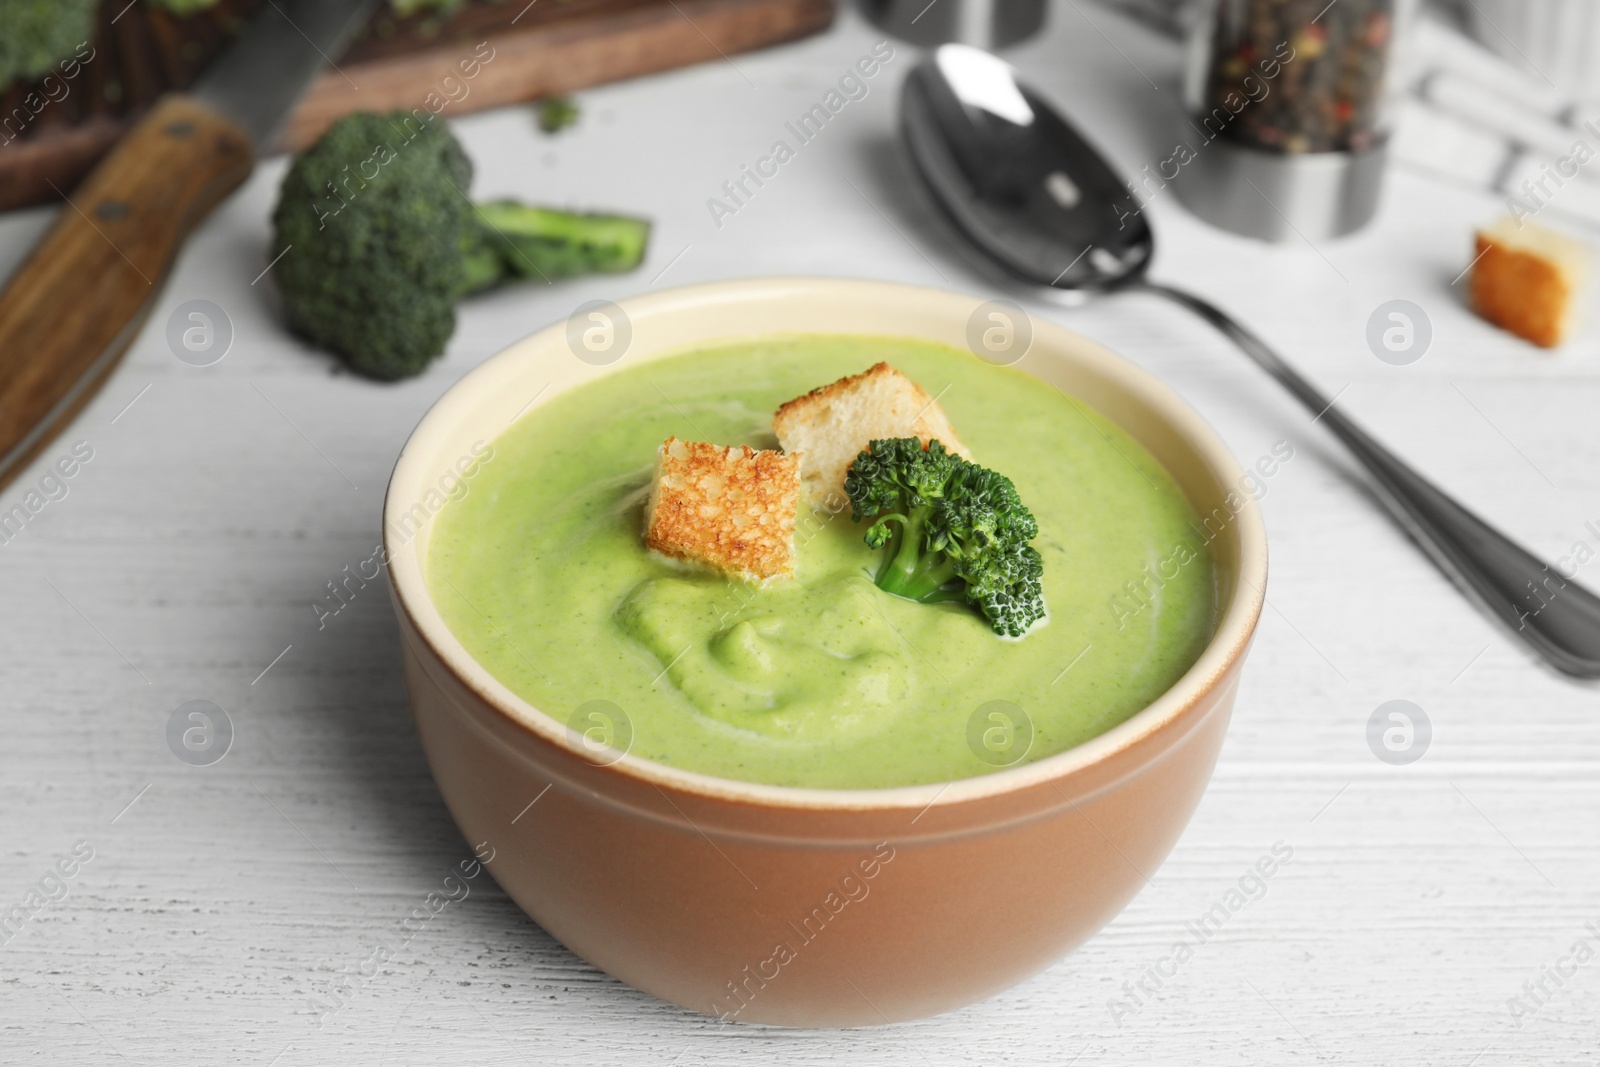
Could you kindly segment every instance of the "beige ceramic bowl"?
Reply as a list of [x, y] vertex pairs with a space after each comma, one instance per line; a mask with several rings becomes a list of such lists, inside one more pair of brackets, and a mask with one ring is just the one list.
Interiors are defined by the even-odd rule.
[[1221, 614], [1215, 638], [1178, 684], [1143, 711], [1087, 744], [1041, 760], [954, 783], [868, 791], [786, 788], [715, 778], [626, 755], [604, 766], [564, 725], [569, 709], [537, 709], [511, 692], [468, 655], [436, 610], [423, 579], [431, 516], [475, 442], [493, 440], [528, 407], [603, 375], [711, 341], [800, 332], [915, 336], [962, 347], [980, 298], [946, 291], [847, 280], [773, 279], [696, 286], [627, 300], [632, 339], [620, 361], [600, 367], [574, 357], [566, 322], [541, 331], [486, 362], [449, 391], [422, 421], [399, 458], [385, 504], [385, 535], [412, 707], [432, 772], [457, 823], [509, 895], [544, 928], [598, 968], [658, 997], [725, 1018], [800, 1026], [872, 1025], [926, 1016], [981, 1000], [1040, 970], [1094, 933], [1128, 903], [1184, 830], [1212, 773], [1263, 599], [1267, 549], [1260, 514], [1240, 493], [1236, 462], [1202, 419], [1157, 379], [1095, 344], [1045, 321], [1034, 321], [1032, 347], [1017, 366], [1072, 393], [1123, 427], [1167, 466], [1202, 516], [1216, 512], [1222, 531], [1213, 543]]

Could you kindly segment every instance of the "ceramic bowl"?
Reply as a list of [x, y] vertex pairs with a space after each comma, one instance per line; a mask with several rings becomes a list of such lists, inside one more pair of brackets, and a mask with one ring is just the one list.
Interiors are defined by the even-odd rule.
[[1217, 758], [1266, 587], [1266, 543], [1261, 518], [1228, 451], [1198, 415], [1153, 376], [1076, 334], [1037, 318], [1019, 368], [1066, 390], [1128, 431], [1167, 467], [1201, 516], [1214, 516], [1219, 615], [1215, 637], [1175, 686], [1129, 720], [1075, 749], [979, 777], [926, 786], [856, 791], [780, 787], [712, 777], [617, 753], [597, 754], [567, 728], [561, 710], [531, 707], [472, 659], [433, 605], [423, 577], [432, 519], [475, 455], [527, 409], [594, 378], [709, 342], [799, 332], [914, 336], [966, 348], [972, 324], [989, 322], [982, 297], [849, 279], [769, 279], [701, 285], [589, 308], [512, 346], [460, 380], [421, 421], [399, 458], [385, 502], [385, 538], [412, 710], [433, 774], [457, 824], [504, 890], [540, 925], [593, 965], [654, 996], [721, 1018], [802, 1026], [868, 1026], [926, 1016], [979, 1001], [1047, 967], [1118, 914], [1160, 864], [1194, 812]]

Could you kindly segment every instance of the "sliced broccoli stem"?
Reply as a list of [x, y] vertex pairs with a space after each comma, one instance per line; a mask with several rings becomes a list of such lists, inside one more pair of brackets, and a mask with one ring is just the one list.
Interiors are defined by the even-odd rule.
[[548, 280], [585, 273], [628, 271], [638, 266], [647, 247], [650, 225], [646, 220], [622, 216], [571, 213], [525, 205], [514, 201], [496, 201], [475, 206], [488, 245], [500, 256], [506, 275], [511, 278]]

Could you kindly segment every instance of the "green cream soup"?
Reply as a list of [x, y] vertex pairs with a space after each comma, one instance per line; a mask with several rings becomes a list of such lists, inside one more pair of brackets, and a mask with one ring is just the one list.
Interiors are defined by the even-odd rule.
[[[774, 338], [709, 348], [621, 370], [536, 407], [493, 442], [492, 456], [435, 520], [427, 562], [428, 586], [445, 619], [468, 651], [507, 687], [558, 720], [595, 728], [633, 754], [694, 771], [764, 783], [829, 788], [877, 788], [964, 778], [1064, 751], [1122, 722], [1174, 684], [1213, 634], [1216, 600], [1210, 556], [1191, 509], [1163, 467], [1124, 432], [1047, 384], [943, 346], [905, 339], [821, 335]], [[879, 559], [848, 512], [800, 509], [797, 579], [759, 587], [675, 567], [649, 555], [642, 544], [643, 511], [656, 448], [667, 436], [775, 448], [770, 416], [781, 402], [885, 359], [934, 393], [977, 462], [1010, 476], [1038, 521], [1048, 618], [1021, 640], [999, 638], [976, 611], [959, 604], [921, 605], [884, 593], [872, 581]]]

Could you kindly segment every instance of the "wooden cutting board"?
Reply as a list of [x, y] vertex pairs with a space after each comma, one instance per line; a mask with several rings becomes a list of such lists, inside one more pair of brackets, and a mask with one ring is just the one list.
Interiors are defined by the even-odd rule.
[[[426, 15], [397, 19], [384, 7], [331, 71], [316, 81], [286, 125], [279, 148], [294, 150], [311, 143], [332, 122], [349, 111], [423, 108], [450, 116], [555, 95], [598, 84], [714, 60], [819, 32], [833, 22], [837, 0], [473, 0], [446, 22]], [[145, 4], [116, 0], [103, 6], [92, 57], [49, 85], [14, 85], [0, 96], [0, 211], [51, 200], [71, 189], [165, 90], [188, 88], [262, 0], [225, 0], [203, 13], [183, 20]]]

